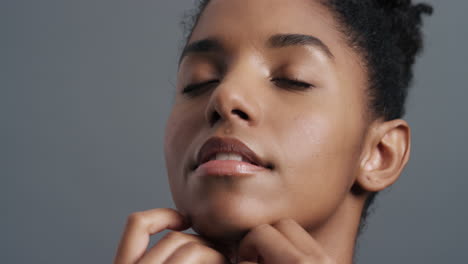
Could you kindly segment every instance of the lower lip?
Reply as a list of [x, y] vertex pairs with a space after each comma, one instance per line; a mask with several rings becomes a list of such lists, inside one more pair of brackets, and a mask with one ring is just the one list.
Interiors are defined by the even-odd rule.
[[250, 176], [260, 172], [263, 172], [269, 169], [263, 167], [254, 165], [250, 163], [246, 162], [230, 160], [212, 160], [202, 164], [195, 170], [194, 174], [197, 176]]

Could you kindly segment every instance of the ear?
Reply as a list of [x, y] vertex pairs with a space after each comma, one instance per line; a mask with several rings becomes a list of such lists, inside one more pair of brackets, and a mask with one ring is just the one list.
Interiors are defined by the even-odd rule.
[[373, 123], [369, 129], [366, 139], [366, 144], [361, 155], [360, 172], [357, 177], [356, 182], [362, 190], [370, 192], [377, 192], [382, 190], [393, 184], [399, 177], [403, 169], [409, 160], [410, 152], [410, 128], [407, 122], [401, 119], [394, 119], [396, 120], [384, 121], [378, 120]]

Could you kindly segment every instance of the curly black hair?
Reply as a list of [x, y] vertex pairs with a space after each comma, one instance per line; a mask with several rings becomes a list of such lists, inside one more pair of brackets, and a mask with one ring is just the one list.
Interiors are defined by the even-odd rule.
[[[422, 26], [422, 14], [432, 14], [433, 7], [425, 3], [413, 4], [411, 0], [320, 0], [321, 3], [332, 11], [349, 46], [361, 55], [367, 71], [368, 81], [369, 106], [374, 118], [382, 118], [386, 121], [401, 118], [405, 112], [405, 102], [410, 84], [413, 78], [413, 72], [412, 68], [416, 57], [422, 50], [423, 46], [421, 26]], [[182, 23], [185, 33], [185, 45], [188, 42], [201, 14], [210, 1], [206, 0], [199, 0], [195, 9], [186, 17]], [[370, 212], [369, 208], [375, 199], [377, 192], [369, 194], [363, 209], [358, 233], [361, 234], [366, 224], [366, 219]]]
[[[341, 31], [347, 39], [349, 46], [354, 48], [363, 58], [368, 75], [368, 83], [369, 105], [375, 118], [382, 118], [386, 120], [401, 118], [405, 113], [405, 103], [409, 88], [413, 79], [413, 66], [415, 62], [415, 57], [423, 50], [422, 21], [422, 14], [432, 15], [433, 7], [425, 3], [413, 4], [411, 0], [324, 0], [323, 4], [332, 10], [341, 27]], [[359, 230], [359, 235], [364, 230], [367, 218], [371, 211], [370, 207], [376, 198], [377, 192], [369, 194], [362, 212]]]

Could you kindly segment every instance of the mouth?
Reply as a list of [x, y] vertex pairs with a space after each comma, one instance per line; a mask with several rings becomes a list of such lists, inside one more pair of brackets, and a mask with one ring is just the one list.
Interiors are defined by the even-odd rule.
[[205, 142], [198, 153], [195, 165], [191, 168], [196, 171], [201, 166], [211, 171], [220, 173], [223, 171], [228, 174], [237, 170], [249, 168], [250, 170], [254, 169], [273, 170], [273, 164], [262, 159], [252, 150], [249, 147], [239, 140], [234, 138], [229, 138], [213, 137]]

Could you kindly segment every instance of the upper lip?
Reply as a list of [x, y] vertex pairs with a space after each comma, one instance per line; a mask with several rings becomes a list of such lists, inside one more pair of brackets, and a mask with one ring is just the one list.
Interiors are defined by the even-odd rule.
[[215, 155], [218, 153], [234, 153], [240, 155], [247, 161], [255, 165], [260, 166], [267, 168], [271, 168], [271, 165], [259, 158], [256, 153], [252, 151], [249, 147], [239, 140], [234, 138], [212, 137], [206, 141], [200, 149], [197, 156], [197, 163], [196, 167], [208, 161]]

